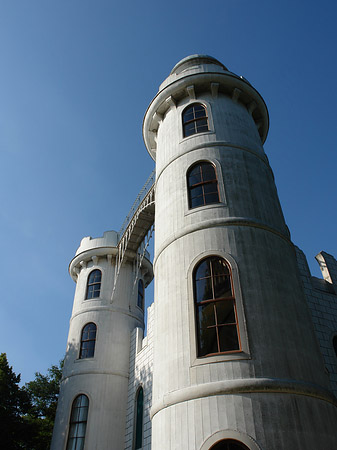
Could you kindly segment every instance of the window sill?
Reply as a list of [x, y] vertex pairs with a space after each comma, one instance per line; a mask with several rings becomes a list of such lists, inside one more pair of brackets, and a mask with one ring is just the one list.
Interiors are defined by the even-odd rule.
[[202, 136], [215, 134], [215, 132], [214, 130], [211, 130], [203, 132], [199, 133], [196, 133], [190, 136], [184, 137], [180, 140], [179, 144], [180, 144], [187, 141], [188, 140], [198, 137]]
[[201, 211], [212, 208], [216, 208], [225, 207], [227, 206], [227, 204], [223, 202], [219, 202], [217, 203], [209, 204], [200, 206], [193, 208], [188, 209], [185, 213], [185, 216]]
[[78, 358], [73, 362], [77, 363], [80, 363], [86, 361], [96, 361], [95, 355], [94, 357], [82, 358]]
[[243, 360], [247, 360], [251, 359], [251, 356], [247, 353], [243, 351], [240, 351], [236, 352], [224, 354], [221, 354], [212, 356], [200, 357], [196, 357], [191, 363], [191, 367], [196, 366], [208, 364], [212, 363], [216, 363], [230, 361]]

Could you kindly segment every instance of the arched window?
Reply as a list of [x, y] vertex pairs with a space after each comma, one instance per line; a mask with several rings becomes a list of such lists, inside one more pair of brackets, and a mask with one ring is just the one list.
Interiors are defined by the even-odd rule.
[[240, 351], [240, 346], [237, 315], [233, 290], [231, 270], [229, 264], [222, 258], [218, 256], [211, 256], [201, 261], [195, 268], [193, 274], [195, 312], [197, 332], [198, 352], [198, 357], [202, 357], [216, 354]]
[[137, 306], [141, 308], [142, 309], [144, 309], [144, 284], [142, 279], [140, 279], [138, 283], [138, 293]]
[[189, 207], [192, 208], [209, 204], [218, 203], [219, 199], [218, 184], [215, 167], [210, 162], [198, 162], [189, 169], [187, 173], [188, 190], [189, 198]]
[[333, 338], [333, 347], [335, 352], [336, 358], [337, 356], [337, 336], [336, 334]]
[[196, 103], [190, 106], [189, 106], [184, 110], [182, 115], [183, 125], [183, 132], [184, 138], [198, 133], [204, 132], [209, 130], [207, 114], [206, 108], [200, 103]]
[[99, 297], [100, 295], [101, 283], [101, 271], [97, 269], [92, 271], [89, 275], [87, 283], [87, 288], [86, 299], [90, 299]]
[[86, 429], [88, 413], [89, 403], [88, 397], [82, 394], [77, 396], [73, 402], [72, 407], [70, 420], [67, 446], [66, 450], [82, 450], [84, 447]]
[[97, 328], [95, 324], [93, 323], [87, 323], [82, 330], [81, 338], [80, 359], [91, 358], [94, 356], [95, 349], [96, 333]]
[[137, 392], [136, 399], [135, 425], [135, 441], [134, 439], [135, 444], [134, 449], [136, 450], [142, 448], [143, 434], [143, 414], [144, 396], [143, 389], [141, 386]]
[[214, 445], [212, 446], [210, 450], [249, 450], [249, 448], [245, 445], [235, 440], [226, 439], [218, 442]]

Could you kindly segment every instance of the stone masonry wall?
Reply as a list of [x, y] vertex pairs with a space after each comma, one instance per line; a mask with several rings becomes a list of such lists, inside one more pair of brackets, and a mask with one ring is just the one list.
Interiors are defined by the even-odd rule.
[[324, 361], [325, 369], [329, 374], [332, 389], [335, 396], [337, 396], [337, 355], [333, 347], [333, 339], [337, 334], [337, 262], [333, 256], [323, 252], [319, 253], [316, 257], [322, 271], [324, 279], [320, 279], [311, 275], [305, 255], [300, 249], [296, 248], [297, 258], [303, 285], [308, 304], [310, 310], [315, 331], [321, 350]]
[[133, 450], [133, 444], [135, 425], [135, 406], [136, 394], [140, 386], [143, 388], [144, 396], [143, 429], [143, 445], [142, 450], [151, 450], [151, 431], [150, 410], [152, 403], [152, 382], [153, 360], [153, 332], [154, 302], [148, 309], [147, 332], [147, 336], [143, 339], [143, 329], [137, 328], [132, 332], [131, 337], [130, 366], [128, 392], [128, 399], [126, 423], [125, 450]]

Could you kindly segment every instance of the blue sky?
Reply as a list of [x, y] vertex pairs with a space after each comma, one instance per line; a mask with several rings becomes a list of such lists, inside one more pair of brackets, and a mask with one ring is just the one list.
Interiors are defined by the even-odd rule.
[[35, 371], [44, 372], [64, 355], [75, 286], [66, 270], [83, 236], [100, 236], [106, 230], [119, 229], [135, 198], [154, 166], [143, 144], [141, 131], [143, 116], [159, 85], [178, 61], [189, 54], [204, 53], [216, 57], [232, 71], [247, 78], [266, 100], [270, 116], [270, 129], [265, 148], [274, 172], [281, 202], [293, 241], [305, 251], [313, 274], [320, 276], [314, 257], [322, 249], [337, 256], [336, 108], [337, 100], [336, 24], [337, 8], [335, 1], [282, 2], [237, 0], [146, 2], [120, 2], [97, 0], [20, 1], [2, 0], [0, 7], [0, 172], [2, 278], [5, 288], [0, 302], [1, 326], [0, 330], [1, 352], [7, 352], [10, 363], [25, 382], [33, 379]]

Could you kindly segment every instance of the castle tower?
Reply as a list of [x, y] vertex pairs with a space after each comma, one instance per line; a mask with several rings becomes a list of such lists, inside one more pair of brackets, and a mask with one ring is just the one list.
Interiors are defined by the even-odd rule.
[[155, 284], [154, 358], [152, 420], [152, 450], [170, 449], [199, 450], [243, 449], [258, 450], [332, 449], [336, 447], [336, 400], [331, 394], [299, 277], [294, 248], [280, 206], [272, 172], [263, 148], [268, 130], [268, 112], [263, 99], [247, 80], [234, 74], [214, 58], [203, 55], [193, 55], [182, 60], [175, 66], [151, 103], [144, 118], [143, 135], [149, 153], [156, 162], [156, 231], [154, 264]]
[[70, 264], [69, 271], [76, 284], [76, 289], [68, 339], [67, 348], [51, 450], [68, 450], [84, 448], [89, 450], [98, 449], [120, 450], [124, 448], [126, 410], [127, 406], [127, 390], [129, 373], [130, 333], [136, 327], [144, 328], [144, 288], [153, 279], [152, 266], [148, 259], [144, 258], [142, 266], [138, 272], [135, 263], [136, 254], [127, 250], [121, 267], [113, 296], [113, 292], [118, 236], [115, 231], [108, 231], [100, 238], [85, 237]]

